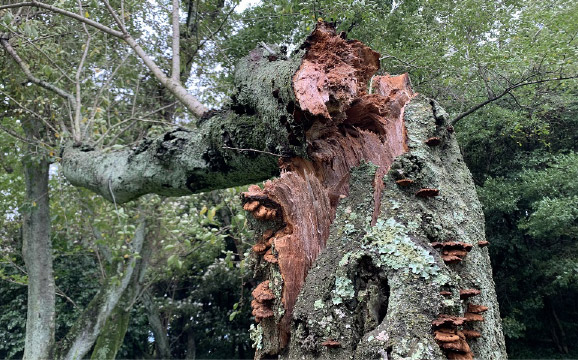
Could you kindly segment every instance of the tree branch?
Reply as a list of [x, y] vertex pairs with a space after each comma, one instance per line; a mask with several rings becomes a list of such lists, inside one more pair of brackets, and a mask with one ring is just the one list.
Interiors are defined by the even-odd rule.
[[542, 79], [531, 81], [525, 81], [519, 82], [506, 88], [503, 92], [481, 103], [480, 103], [459, 115], [450, 122], [454, 126], [458, 121], [471, 114], [483, 107], [499, 99], [508, 94], [513, 90], [520, 87], [542, 83], [554, 81], [561, 81], [573, 79], [577, 79], [578, 75], [571, 76], [554, 78]]
[[[81, 113], [82, 106], [81, 89], [80, 76], [82, 72], [88, 53], [90, 45], [91, 40], [91, 36], [84, 22], [82, 25], [87, 37], [82, 56], [76, 72], [75, 81], [76, 92], [75, 115], [73, 126], [73, 137], [76, 142], [81, 142], [82, 136], [80, 126], [82, 115], [81, 117], [82, 111]], [[78, 0], [79, 8], [79, 12], [82, 16], [82, 3]]]
[[167, 76], [163, 71], [146, 53], [128, 32], [118, 16], [107, 0], [103, 0], [103, 1], [109, 12], [121, 29], [123, 33], [122, 37], [125, 41], [145, 64], [157, 79], [163, 85], [176, 97], [182, 102], [184, 106], [196, 116], [200, 118], [208, 110], [204, 105], [199, 102], [197, 98], [190, 94], [179, 81], [175, 81]]
[[171, 77], [173, 81], [180, 81], [180, 33], [179, 4], [179, 0], [172, 0], [172, 68]]
[[13, 8], [18, 8], [28, 6], [42, 8], [74, 19], [96, 28], [108, 34], [118, 38], [123, 39], [123, 33], [112, 29], [102, 24], [84, 17], [84, 16], [47, 4], [37, 1], [32, 1], [28, 2], [24, 2], [5, 5], [0, 6], [0, 10], [8, 9]]
[[128, 32], [123, 23], [107, 0], [103, 0], [105, 6], [120, 28], [120, 32], [92, 20], [85, 18], [85, 17], [60, 8], [37, 1], [32, 1], [0, 6], [0, 10], [12, 8], [17, 8], [25, 6], [33, 6], [49, 10], [69, 17], [96, 28], [106, 33], [125, 41], [145, 64], [157, 79], [163, 85], [177, 98], [182, 102], [184, 106], [196, 116], [200, 118], [208, 110], [197, 98], [190, 94], [182, 84], [168, 77], [163, 71], [140, 46]]
[[115, 308], [133, 276], [137, 259], [135, 255], [140, 253], [146, 238], [146, 225], [144, 216], [136, 230], [132, 243], [132, 255], [129, 261], [124, 264], [124, 271], [118, 280], [109, 279], [107, 283], [102, 287], [66, 336], [65, 343], [69, 345], [62, 349], [62, 354], [57, 354], [64, 359], [74, 359], [83, 358], [92, 347], [98, 336], [102, 328], [105, 324], [114, 308]]
[[52, 84], [45, 81], [41, 80], [33, 75], [28, 66], [19, 56], [11, 45], [8, 39], [0, 36], [0, 42], [9, 54], [19, 66], [26, 75], [28, 80], [33, 83], [55, 93], [60, 96], [68, 100], [72, 103], [75, 103], [75, 97], [71, 94], [60, 88]]

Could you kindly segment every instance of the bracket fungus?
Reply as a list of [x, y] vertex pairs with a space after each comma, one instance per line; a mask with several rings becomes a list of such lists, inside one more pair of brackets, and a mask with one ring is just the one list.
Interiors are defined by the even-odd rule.
[[269, 280], [267, 280], [262, 282], [253, 290], [252, 295], [254, 299], [251, 303], [252, 311], [252, 315], [255, 316], [256, 322], [260, 323], [262, 319], [272, 317], [274, 314], [271, 308], [271, 301], [275, 299], [275, 297], [272, 291], [269, 287]]
[[401, 187], [407, 187], [414, 183], [414, 180], [409, 179], [405, 178], [396, 181], [396, 184]]
[[464, 290], [460, 290], [460, 299], [464, 300], [469, 298], [480, 294], [481, 292], [480, 290], [474, 289], [462, 289]]
[[418, 197], [425, 198], [438, 196], [439, 195], [439, 191], [438, 189], [428, 188], [423, 188], [419, 190], [418, 190], [415, 195]]
[[479, 247], [481, 248], [485, 247], [489, 245], [489, 241], [483, 240], [484, 241], [479, 241], [478, 244]]
[[441, 144], [441, 138], [437, 137], [429, 137], [425, 142], [425, 144], [431, 147], [437, 146], [437, 145]]
[[435, 242], [430, 245], [435, 248], [440, 248], [442, 251], [442, 257], [443, 261], [447, 264], [453, 264], [461, 262], [467, 254], [468, 252], [472, 250], [473, 246], [470, 244], [463, 242], [450, 241], [442, 243], [440, 242]]
[[482, 315], [474, 313], [466, 312], [464, 315], [464, 316], [467, 320], [465, 321], [470, 322], [479, 322], [484, 321], [484, 319]]
[[[300, 129], [307, 145], [306, 156], [288, 156], [280, 160], [280, 177], [266, 182], [262, 188], [253, 184], [243, 195], [244, 207], [259, 221], [274, 221], [283, 227], [267, 241], [272, 243], [270, 247], [257, 246], [258, 256], [265, 251], [264, 260], [278, 269], [281, 275], [281, 296], [272, 303], [274, 307], [283, 306], [282, 316], [269, 330], [279, 332], [279, 343], [266, 351], [269, 355], [277, 353], [288, 344], [294, 305], [312, 264], [326, 244], [339, 202], [349, 194], [349, 176], [351, 169], [367, 162], [375, 165], [372, 224], [376, 223], [380, 210], [381, 193], [384, 187], [382, 179], [389, 170], [396, 157], [408, 151], [407, 132], [404, 121], [404, 106], [415, 96], [407, 74], [396, 76], [373, 76], [379, 68], [379, 54], [360, 42], [341, 38], [330, 23], [319, 22], [301, 49], [306, 50], [299, 67], [292, 77], [293, 98], [285, 107], [290, 114], [279, 120]], [[372, 94], [368, 93], [366, 85], [372, 77]], [[279, 96], [276, 101], [285, 101]]]
[[272, 253], [272, 249], [270, 249], [263, 255], [264, 260], [270, 263], [274, 263], [274, 264], [278, 263], [277, 257]]
[[488, 310], [488, 307], [481, 305], [470, 304], [472, 303], [468, 304], [468, 308], [467, 312], [472, 313], [479, 314], [484, 312]]
[[434, 337], [439, 346], [445, 353], [448, 359], [473, 359], [473, 355], [469, 346], [466, 340], [466, 335], [457, 327], [464, 324], [467, 318], [442, 314], [431, 323], [434, 327]]
[[341, 346], [340, 342], [336, 341], [332, 339], [327, 339], [320, 345], [330, 348], [336, 348]]

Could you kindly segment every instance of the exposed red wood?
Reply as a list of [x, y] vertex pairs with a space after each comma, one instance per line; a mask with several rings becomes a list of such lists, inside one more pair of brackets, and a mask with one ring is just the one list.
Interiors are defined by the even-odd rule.
[[383, 179], [396, 157], [407, 151], [407, 134], [403, 120], [404, 108], [414, 95], [407, 74], [399, 76], [377, 76], [373, 78], [374, 94], [367, 94], [367, 82], [379, 68], [379, 54], [357, 40], [346, 40], [338, 36], [330, 25], [320, 21], [305, 45], [307, 51], [300, 67], [293, 77], [293, 87], [297, 102], [294, 113], [296, 121], [307, 118], [309, 122], [306, 132], [308, 159], [298, 157], [280, 160], [281, 176], [277, 179], [266, 182], [263, 189], [253, 185], [244, 195], [245, 207], [260, 221], [281, 220], [284, 226], [266, 241], [273, 243], [277, 264], [270, 249], [266, 252], [267, 260], [272, 262], [272, 266], [278, 266], [283, 280], [281, 298], [285, 313], [278, 325], [280, 337], [280, 349], [288, 343], [293, 308], [311, 266], [326, 243], [339, 201], [349, 194], [349, 171], [365, 161], [378, 166], [373, 182], [374, 194], [373, 224], [379, 213], [381, 192], [384, 186]]

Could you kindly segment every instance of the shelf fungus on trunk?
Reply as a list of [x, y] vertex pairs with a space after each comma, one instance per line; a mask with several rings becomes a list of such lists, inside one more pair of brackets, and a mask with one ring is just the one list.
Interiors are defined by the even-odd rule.
[[467, 318], [442, 314], [437, 319], [432, 322], [434, 329], [434, 336], [439, 345], [444, 351], [448, 359], [473, 359], [473, 354], [466, 340], [466, 335], [459, 329], [467, 320]]
[[479, 295], [481, 292], [480, 290], [476, 289], [464, 289], [460, 290], [460, 299], [464, 300], [469, 298], [475, 296]]
[[[480, 238], [481, 212], [470, 175], [464, 165], [455, 138], [447, 128], [447, 114], [433, 102], [420, 97], [416, 100], [407, 74], [396, 76], [374, 76], [379, 68], [379, 54], [360, 42], [337, 35], [331, 24], [320, 22], [297, 52], [300, 62], [291, 75], [290, 92], [280, 85], [283, 80], [265, 76], [270, 93], [263, 96], [275, 98], [267, 105], [286, 113], [282, 114], [246, 100], [242, 112], [271, 115], [270, 120], [285, 129], [290, 151], [281, 152], [278, 160], [280, 175], [274, 179], [265, 181], [262, 187], [252, 185], [242, 196], [244, 209], [252, 213], [252, 224], [260, 235], [254, 247], [255, 277], [268, 281], [266, 288], [275, 296], [265, 301], [254, 300], [254, 314], [259, 324], [254, 327], [256, 358], [371, 358], [382, 352], [389, 358], [402, 358], [415, 351], [406, 346], [418, 337], [422, 353], [437, 357], [444, 353], [449, 358], [472, 358], [472, 353], [462, 329], [468, 318], [444, 316], [432, 321], [447, 303], [453, 312], [461, 304], [456, 289], [478, 285], [463, 281], [459, 271], [482, 264], [480, 252], [469, 253]], [[400, 294], [412, 286], [427, 290], [418, 294], [428, 297], [427, 306], [418, 305], [419, 326], [412, 319], [412, 332], [398, 330], [410, 326], [406, 306], [392, 305], [409, 294]], [[271, 63], [254, 52], [244, 65], [245, 71]], [[449, 238], [457, 240], [440, 243], [440, 255], [427, 244]], [[367, 270], [344, 272], [349, 265], [361, 267], [365, 260]], [[236, 99], [248, 99], [249, 88], [237, 92]], [[463, 260], [467, 255], [474, 258], [457, 266], [446, 266]], [[350, 255], [349, 246], [366, 255]], [[473, 210], [463, 204], [473, 203]]]
[[439, 195], [439, 191], [438, 189], [430, 188], [423, 188], [419, 190], [418, 190], [415, 195], [418, 197], [424, 198], [435, 197]]
[[275, 298], [275, 297], [272, 291], [269, 287], [269, 281], [267, 280], [262, 282], [253, 290], [252, 295], [254, 299], [251, 304], [252, 308], [252, 313], [255, 317], [257, 322], [261, 322], [262, 319], [269, 318], [274, 315], [273, 311], [271, 308], [271, 303]]
[[432, 247], [441, 249], [441, 254], [443, 261], [447, 264], [455, 264], [461, 262], [467, 254], [467, 253], [471, 251], [473, 247], [473, 245], [463, 242], [451, 241], [446, 242], [435, 242], [431, 243]]

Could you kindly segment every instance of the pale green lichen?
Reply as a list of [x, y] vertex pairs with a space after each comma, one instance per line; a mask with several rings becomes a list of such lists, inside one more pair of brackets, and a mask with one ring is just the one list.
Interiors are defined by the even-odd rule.
[[355, 295], [355, 289], [350, 279], [346, 277], [336, 277], [335, 282], [335, 287], [332, 293], [332, 301], [334, 305], [342, 304], [344, 299], [352, 299]]
[[314, 308], [317, 310], [325, 308], [323, 307], [325, 306], [323, 301], [319, 299], [315, 301], [314, 306]]
[[252, 341], [252, 347], [259, 350], [262, 350], [263, 346], [263, 330], [260, 324], [254, 325], [256, 324], [251, 324], [249, 329], [250, 333], [250, 338]]
[[411, 274], [428, 279], [437, 275], [440, 271], [434, 257], [425, 249], [415, 244], [407, 234], [407, 229], [403, 224], [398, 223], [395, 219], [391, 218], [386, 221], [378, 220], [375, 226], [369, 229], [363, 239], [362, 244], [362, 248], [380, 254], [376, 258], [378, 261], [377, 265], [389, 268], [395, 270], [400, 270], [407, 274]]

